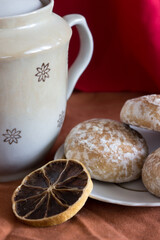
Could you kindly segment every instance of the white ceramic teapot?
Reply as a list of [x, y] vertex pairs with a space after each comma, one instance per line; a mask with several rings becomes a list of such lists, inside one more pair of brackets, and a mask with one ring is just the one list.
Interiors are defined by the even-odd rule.
[[[52, 12], [54, 0], [0, 0], [0, 181], [8, 181], [21, 177], [29, 171], [31, 167], [41, 162], [41, 161], [52, 146], [61, 129], [65, 115], [67, 98], [69, 98], [78, 79], [87, 66], [91, 59], [93, 48], [93, 42], [92, 37], [84, 17], [76, 14], [68, 15], [63, 18]], [[71, 27], [76, 24], [80, 38], [80, 50], [78, 56], [68, 72], [68, 47], [72, 32]]]

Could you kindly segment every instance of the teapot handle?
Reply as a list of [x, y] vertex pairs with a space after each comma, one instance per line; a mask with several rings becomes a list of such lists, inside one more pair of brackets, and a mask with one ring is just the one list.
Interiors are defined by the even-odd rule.
[[65, 21], [66, 20], [70, 27], [74, 26], [76, 25], [80, 38], [80, 49], [79, 53], [77, 57], [73, 63], [69, 70], [68, 77], [68, 84], [67, 101], [71, 95], [74, 88], [80, 76], [84, 71], [88, 65], [91, 59], [93, 51], [93, 40], [92, 35], [88, 27], [87, 23], [85, 19], [82, 15], [78, 14], [72, 14], [64, 16]]

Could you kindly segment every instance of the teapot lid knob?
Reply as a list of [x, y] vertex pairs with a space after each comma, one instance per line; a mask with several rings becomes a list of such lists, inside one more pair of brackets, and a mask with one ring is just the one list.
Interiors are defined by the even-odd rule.
[[41, 0], [0, 0], [0, 18], [5, 17], [7, 17], [14, 16], [31, 12], [43, 7], [48, 4], [46, 3], [51, 1]]

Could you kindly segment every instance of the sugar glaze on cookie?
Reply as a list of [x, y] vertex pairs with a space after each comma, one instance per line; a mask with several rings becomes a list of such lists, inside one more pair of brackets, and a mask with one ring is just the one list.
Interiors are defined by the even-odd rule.
[[120, 117], [120, 118], [122, 122], [143, 128], [144, 128], [156, 131], [160, 131], [160, 95], [154, 94], [150, 94], [152, 95], [147, 95], [132, 99], [127, 100], [124, 104], [121, 110]]
[[140, 176], [143, 163], [148, 153], [148, 149], [144, 139], [139, 133], [132, 129], [127, 125], [114, 120], [106, 119], [90, 119], [75, 126], [68, 135], [66, 139], [64, 144], [65, 154], [66, 158], [76, 159], [84, 163], [90, 173], [92, 178], [103, 181], [113, 182], [117, 182], [117, 183], [130, 181], [136, 179]]

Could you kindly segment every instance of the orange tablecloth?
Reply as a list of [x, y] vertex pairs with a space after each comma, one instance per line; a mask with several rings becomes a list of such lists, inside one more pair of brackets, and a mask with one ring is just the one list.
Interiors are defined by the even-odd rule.
[[[0, 183], [0, 240], [53, 240], [51, 239], [60, 240], [116, 240], [160, 240], [160, 207], [132, 207], [116, 205], [95, 200], [89, 198], [84, 206], [77, 215], [63, 224], [46, 228], [36, 228], [25, 225], [17, 220], [12, 213], [11, 204], [11, 197], [14, 190], [20, 183], [20, 181], [13, 181], [15, 182], [4, 183]], [[97, 117], [102, 118], [109, 118], [119, 120], [119, 112], [125, 100], [140, 95], [139, 93], [85, 93], [75, 92], [68, 101], [67, 112], [64, 124], [61, 132], [49, 156], [52, 157], [57, 149], [63, 142], [70, 129], [78, 123], [84, 120]]]

